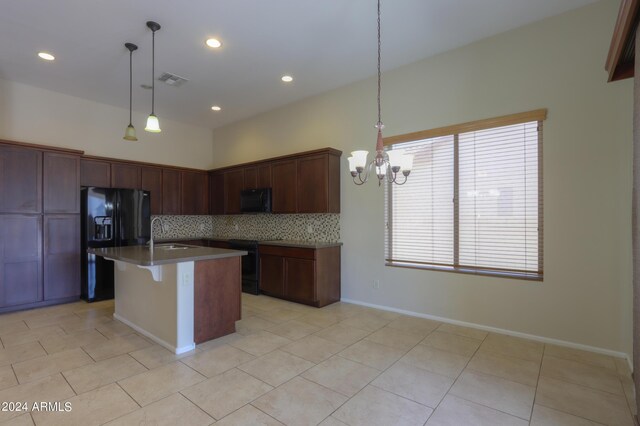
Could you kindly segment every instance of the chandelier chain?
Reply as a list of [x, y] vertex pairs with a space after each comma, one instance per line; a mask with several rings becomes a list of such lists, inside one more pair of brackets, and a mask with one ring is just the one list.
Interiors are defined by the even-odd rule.
[[378, 0], [377, 5], [377, 52], [378, 56], [377, 61], [377, 96], [378, 118], [378, 125], [382, 125], [381, 116], [381, 25], [380, 0]]

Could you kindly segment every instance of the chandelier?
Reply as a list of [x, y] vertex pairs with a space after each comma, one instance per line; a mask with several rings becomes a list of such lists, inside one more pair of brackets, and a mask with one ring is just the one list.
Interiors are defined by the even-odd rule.
[[[407, 154], [400, 150], [393, 150], [385, 151], [383, 143], [382, 130], [384, 126], [381, 119], [381, 40], [380, 9], [380, 0], [377, 0], [377, 40], [378, 44], [377, 73], [377, 98], [378, 120], [375, 126], [377, 133], [376, 154], [374, 159], [367, 166], [367, 161], [368, 151], [364, 150], [353, 151], [348, 159], [350, 171], [353, 181], [357, 185], [363, 185], [368, 179], [372, 169], [375, 168], [375, 172], [380, 186], [385, 179], [390, 183], [401, 185], [405, 183], [411, 171], [413, 163], [413, 155]], [[402, 179], [399, 174], [405, 177]]]

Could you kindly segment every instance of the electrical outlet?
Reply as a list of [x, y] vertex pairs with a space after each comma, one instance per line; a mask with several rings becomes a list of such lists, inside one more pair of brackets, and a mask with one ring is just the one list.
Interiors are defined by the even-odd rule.
[[237, 231], [239, 230], [239, 226], [236, 224], [234, 224], [234, 230]]
[[200, 224], [199, 227], [200, 231], [204, 231], [205, 230], [205, 226], [204, 224]]
[[380, 287], [380, 280], [374, 280], [373, 283], [373, 288], [375, 289], [379, 289]]
[[309, 233], [313, 233], [314, 231], [313, 227], [312, 225], [308, 225], [307, 228], [307, 232]]

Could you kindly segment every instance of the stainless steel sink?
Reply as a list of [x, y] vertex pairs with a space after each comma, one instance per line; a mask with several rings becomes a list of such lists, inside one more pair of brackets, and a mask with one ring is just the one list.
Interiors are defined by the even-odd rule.
[[159, 244], [155, 246], [157, 249], [166, 250], [185, 250], [194, 247], [185, 245], [178, 244]]

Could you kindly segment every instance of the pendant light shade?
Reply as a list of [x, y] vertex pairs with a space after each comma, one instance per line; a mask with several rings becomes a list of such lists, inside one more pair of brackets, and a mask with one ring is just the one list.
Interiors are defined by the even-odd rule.
[[155, 32], [159, 30], [162, 27], [157, 23], [149, 20], [146, 24], [148, 28], [152, 30], [152, 110], [147, 120], [145, 131], [156, 133], [162, 132], [161, 130], [158, 119], [154, 112], [155, 94]]
[[125, 131], [125, 135], [123, 138], [124, 140], [133, 141], [137, 141], [136, 132], [134, 127], [132, 124], [132, 57], [133, 51], [137, 50], [138, 46], [132, 43], [125, 43], [125, 47], [129, 50], [130, 56], [130, 74], [129, 97], [129, 123]]
[[146, 125], [145, 130], [145, 131], [154, 133], [158, 133], [162, 131], [160, 127], [158, 118], [153, 113], [148, 116]]

